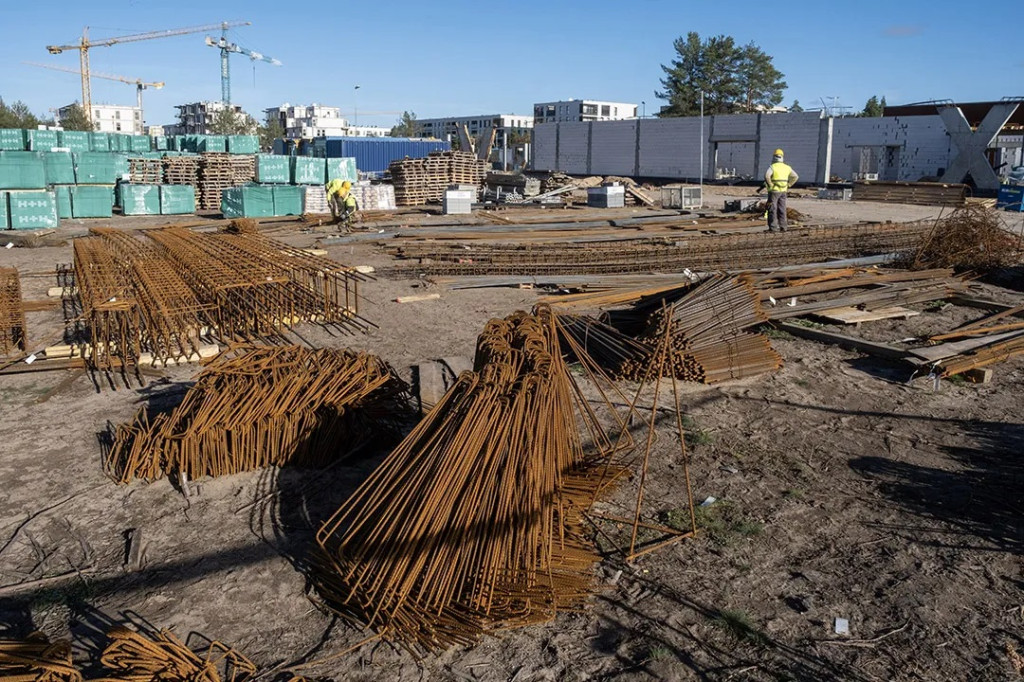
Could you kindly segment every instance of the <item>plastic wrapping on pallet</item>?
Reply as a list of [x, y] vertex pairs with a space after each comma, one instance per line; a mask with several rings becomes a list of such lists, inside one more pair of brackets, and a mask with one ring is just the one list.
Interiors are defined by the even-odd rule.
[[153, 184], [139, 184], [123, 183], [118, 186], [121, 207], [124, 215], [157, 215], [161, 214], [160, 186]]
[[154, 151], [158, 151], [162, 152], [171, 149], [169, 146], [169, 138], [166, 136], [154, 136], [152, 140], [152, 147]]
[[354, 185], [351, 191], [356, 200], [360, 210], [396, 210], [396, 199], [393, 185], [387, 184], [380, 184], [372, 185], [367, 182]]
[[53, 148], [58, 146], [58, 138], [57, 131], [53, 130], [31, 130], [26, 130], [26, 149], [32, 151], [49, 151]]
[[58, 131], [58, 146], [66, 149], [72, 152], [90, 151], [89, 133], [84, 131]]
[[304, 196], [303, 187], [290, 185], [275, 185], [272, 189], [274, 204], [274, 216], [301, 215], [303, 211], [303, 200]]
[[180, 214], [191, 214], [196, 212], [196, 200], [194, 187], [187, 185], [161, 185], [159, 189], [159, 197], [160, 213], [165, 215]]
[[105, 132], [92, 132], [87, 134], [89, 135], [90, 151], [95, 152], [107, 152], [111, 151], [110, 142], [110, 135]]
[[313, 214], [326, 214], [330, 211], [327, 199], [325, 187], [314, 185], [303, 186], [303, 212]]
[[26, 144], [25, 131], [21, 129], [0, 129], [0, 150], [9, 151], [22, 151], [26, 150]]
[[112, 208], [114, 201], [113, 186], [107, 185], [75, 185], [70, 188], [71, 208], [73, 218], [87, 218], [110, 217], [112, 213]]
[[58, 216], [61, 219], [68, 219], [73, 218], [71, 202], [71, 189], [74, 185], [57, 185], [52, 188], [55, 194]]
[[70, 152], [41, 152], [44, 165], [45, 177], [47, 185], [63, 184], [75, 184], [75, 176], [72, 156]]
[[8, 196], [8, 209], [11, 229], [20, 230], [27, 230], [49, 228], [57, 228], [59, 224], [55, 194], [51, 191], [40, 191], [36, 192], [10, 192]]
[[326, 158], [326, 165], [325, 182], [334, 179], [347, 180], [354, 183], [358, 180], [358, 173], [356, 165], [356, 159], [353, 157], [340, 157], [336, 158]]
[[10, 223], [8, 213], [8, 192], [4, 191], [0, 191], [0, 230], [9, 229]]
[[259, 150], [259, 138], [254, 135], [229, 135], [226, 139], [226, 151], [233, 154], [256, 154]]
[[260, 183], [271, 183], [288, 184], [290, 181], [290, 157], [281, 155], [271, 154], [258, 154], [256, 157], [256, 180]]
[[325, 184], [325, 160], [321, 158], [297, 156], [295, 157], [290, 157], [291, 175], [291, 183], [296, 185], [305, 184]]
[[227, 189], [222, 192], [221, 210], [225, 218], [256, 217], [272, 217], [274, 213], [274, 201], [273, 190], [272, 186], [254, 185], [247, 185]]
[[204, 135], [198, 140], [195, 151], [200, 152], [223, 152], [227, 151], [227, 135]]
[[116, 153], [90, 152], [73, 153], [75, 173], [75, 181], [79, 184], [113, 184], [124, 175], [129, 173], [129, 164], [127, 155]]
[[0, 189], [43, 189], [46, 185], [46, 175], [45, 166], [42, 158], [38, 153], [23, 151], [2, 151], [0, 155]]

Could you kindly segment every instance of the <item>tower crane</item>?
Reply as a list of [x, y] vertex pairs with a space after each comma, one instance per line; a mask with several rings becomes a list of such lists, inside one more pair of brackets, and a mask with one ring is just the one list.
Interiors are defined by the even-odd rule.
[[258, 52], [242, 47], [227, 40], [227, 30], [230, 26], [226, 23], [220, 27], [222, 31], [219, 40], [206, 36], [205, 43], [209, 46], [217, 48], [221, 51], [221, 74], [222, 102], [226, 105], [230, 105], [230, 77], [229, 54], [234, 53], [246, 55], [253, 61], [262, 61], [277, 66], [283, 65], [279, 60], [268, 57]]
[[90, 71], [89, 50], [94, 47], [107, 47], [124, 43], [177, 36], [195, 33], [200, 33], [220, 28], [226, 33], [226, 29], [230, 27], [251, 25], [251, 22], [223, 22], [218, 24], [189, 27], [127, 35], [94, 41], [89, 38], [88, 27], [84, 27], [81, 39], [77, 44], [47, 46], [48, 52], [52, 54], [60, 54], [65, 51], [72, 50], [80, 50], [80, 58], [82, 86], [82, 106], [91, 124], [92, 117]]
[[[145, 82], [140, 79], [122, 76], [92, 72], [90, 76], [115, 81], [137, 86], [137, 107], [142, 111], [142, 91], [147, 88], [162, 89], [166, 83], [162, 82]], [[26, 64], [39, 67], [76, 74], [82, 74], [77, 70], [69, 67], [31, 62], [23, 62]]]

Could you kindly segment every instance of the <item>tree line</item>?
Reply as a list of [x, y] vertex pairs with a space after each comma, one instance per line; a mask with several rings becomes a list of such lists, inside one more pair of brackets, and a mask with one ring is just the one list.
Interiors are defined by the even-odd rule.
[[[668, 102], [657, 115], [661, 117], [693, 116], [700, 113], [702, 92], [704, 113], [711, 115], [768, 111], [781, 104], [787, 85], [784, 74], [775, 66], [773, 58], [753, 42], [740, 46], [732, 36], [720, 35], [703, 38], [696, 32], [690, 32], [672, 42], [676, 57], [667, 65], [661, 65], [665, 77], [660, 79], [662, 90], [655, 92], [655, 96]], [[871, 96], [858, 116], [881, 117], [886, 104], [885, 97]], [[787, 109], [798, 113], [804, 110], [797, 99]]]

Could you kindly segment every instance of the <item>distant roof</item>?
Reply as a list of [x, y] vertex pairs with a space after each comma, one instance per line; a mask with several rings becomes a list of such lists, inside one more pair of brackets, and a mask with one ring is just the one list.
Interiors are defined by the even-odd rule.
[[1007, 98], [1001, 101], [996, 101], [957, 103], [950, 101], [937, 101], [884, 107], [883, 116], [908, 116], [937, 115], [939, 108], [955, 104], [963, 113], [969, 124], [973, 127], [979, 126], [985, 116], [994, 105], [1008, 101], [1016, 101], [1021, 103], [1006, 125], [1024, 126], [1024, 97], [1020, 98]]

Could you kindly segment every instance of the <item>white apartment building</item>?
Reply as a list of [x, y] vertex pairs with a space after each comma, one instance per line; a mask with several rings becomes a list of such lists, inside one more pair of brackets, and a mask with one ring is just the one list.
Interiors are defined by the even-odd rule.
[[539, 103], [534, 104], [534, 123], [597, 121], [633, 119], [637, 118], [638, 105], [634, 103], [570, 99], [562, 101]]
[[[207, 127], [212, 124], [217, 113], [225, 109], [225, 104], [220, 101], [205, 101], [180, 105], [176, 105], [179, 120], [177, 124], [165, 126], [165, 132], [169, 135], [203, 135], [208, 133]], [[239, 105], [230, 105], [236, 114], [247, 116]]]
[[[93, 104], [92, 109], [92, 119], [96, 132], [115, 132], [136, 135], [144, 134], [143, 116], [142, 109], [136, 106], [128, 106], [101, 104]], [[68, 115], [74, 104], [70, 104], [58, 109], [56, 113], [57, 122]]]
[[506, 135], [526, 135], [533, 126], [534, 121], [528, 115], [504, 114], [449, 117], [425, 119], [418, 119], [416, 123], [419, 136], [451, 141], [459, 139], [459, 129], [465, 125], [471, 138], [476, 138], [482, 130], [496, 129], [494, 147], [499, 149], [505, 146]]
[[310, 105], [292, 105], [285, 103], [280, 106], [264, 110], [267, 123], [275, 121], [284, 129], [286, 138], [297, 139], [330, 136], [341, 136], [354, 133], [345, 132], [349, 129], [348, 121], [340, 115], [340, 108], [326, 106], [314, 103]]
[[390, 135], [391, 128], [379, 126], [353, 126], [347, 126], [344, 135], [357, 137], [386, 137]]

